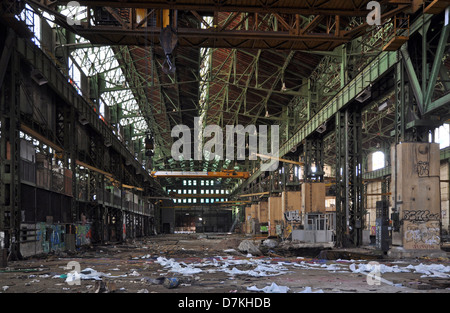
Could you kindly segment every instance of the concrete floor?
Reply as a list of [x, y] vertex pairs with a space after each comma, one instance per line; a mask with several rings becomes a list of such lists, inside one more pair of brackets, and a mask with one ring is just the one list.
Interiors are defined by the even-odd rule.
[[[309, 250], [302, 255], [299, 249], [290, 251], [274, 248], [262, 255], [256, 256], [238, 250], [239, 243], [247, 238], [237, 235], [174, 234], [176, 235], [160, 235], [121, 244], [109, 244], [87, 247], [73, 253], [64, 252], [18, 261], [10, 261], [7, 268], [0, 269], [0, 292], [6, 293], [178, 293], [195, 294], [218, 293], [222, 294], [245, 293], [260, 293], [274, 291], [286, 291], [290, 293], [310, 292], [337, 293], [450, 293], [450, 258], [397, 260], [378, 259], [370, 250], [360, 250], [359, 259], [350, 259], [338, 258], [330, 260], [320, 259]], [[178, 278], [178, 285], [170, 290], [164, 280], [167, 276]], [[379, 263], [371, 263], [373, 270], [367, 270], [367, 264], [372, 261]], [[88, 275], [97, 276], [97, 281]]]

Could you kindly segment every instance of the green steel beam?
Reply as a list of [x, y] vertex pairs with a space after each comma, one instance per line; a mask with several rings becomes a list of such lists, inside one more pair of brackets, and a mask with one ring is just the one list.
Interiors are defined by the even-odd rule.
[[[432, 113], [437, 110], [445, 107], [449, 110], [446, 111], [450, 111], [450, 107], [449, 109], [448, 106], [450, 103], [450, 93], [434, 101], [428, 106], [426, 111], [425, 114], [429, 114]], [[450, 113], [450, 112], [447, 112], [447, 114]]]
[[426, 111], [431, 100], [435, 87], [436, 82], [438, 77], [442, 61], [442, 58], [447, 45], [450, 32], [449, 20], [450, 18], [450, 5], [445, 11], [444, 23], [436, 53], [434, 60], [433, 65], [428, 83], [428, 87], [426, 91], [425, 96], [424, 106]]
[[[292, 149], [301, 143], [306, 138], [317, 130], [317, 128], [325, 123], [330, 119], [340, 110], [345, 107], [358, 96], [361, 92], [365, 90], [389, 71], [393, 66], [397, 64], [398, 54], [395, 50], [394, 52], [382, 52], [365, 68], [339, 92], [314, 116], [296, 133], [286, 142], [280, 147], [279, 156], [282, 157]], [[240, 186], [244, 188], [254, 181], [262, 172], [260, 168], [255, 173]]]
[[419, 109], [421, 114], [425, 113], [424, 112], [424, 105], [423, 100], [424, 98], [422, 89], [418, 79], [413, 65], [405, 44], [400, 50], [402, 55], [407, 74], [417, 103]]
[[311, 120], [280, 148], [280, 156], [283, 156], [300, 143], [308, 136], [317, 130], [318, 127], [326, 122], [349, 103], [355, 99], [361, 92], [365, 90], [377, 80], [387, 73], [397, 62], [397, 52], [382, 52], [377, 58], [349, 83], [320, 110]]

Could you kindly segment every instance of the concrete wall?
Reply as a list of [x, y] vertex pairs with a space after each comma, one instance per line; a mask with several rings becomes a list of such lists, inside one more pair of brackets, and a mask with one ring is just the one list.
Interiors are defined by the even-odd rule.
[[449, 224], [450, 217], [449, 200], [449, 194], [450, 190], [448, 181], [450, 180], [449, 173], [450, 167], [449, 169], [449, 164], [447, 160], [441, 161], [440, 170], [440, 176], [441, 184], [440, 182], [441, 200], [441, 211], [442, 225], [442, 229], [450, 233]]
[[[440, 162], [440, 186], [441, 208], [442, 230], [450, 231], [449, 226], [450, 213], [449, 202], [449, 192], [450, 192], [448, 180], [450, 180], [449, 173], [449, 164], [447, 160], [445, 160]], [[371, 235], [375, 235], [373, 232], [375, 226], [376, 216], [376, 202], [381, 200], [383, 198], [380, 196], [368, 196], [366, 201], [366, 207], [368, 212], [367, 217], [368, 228], [371, 232]], [[382, 193], [381, 186], [381, 182], [369, 182], [367, 185], [367, 194], [378, 194]], [[392, 201], [390, 204], [390, 209], [392, 206]]]

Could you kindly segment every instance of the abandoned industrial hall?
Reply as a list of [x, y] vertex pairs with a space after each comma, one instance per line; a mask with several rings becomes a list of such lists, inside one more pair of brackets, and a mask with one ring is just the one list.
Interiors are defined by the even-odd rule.
[[[170, 309], [274, 309], [270, 294], [323, 293], [450, 293], [450, 0], [328, 0], [291, 1], [285, 0], [152, 0], [2, 0], [0, 4], [0, 294], [58, 293], [171, 294]], [[208, 300], [208, 294], [225, 295], [219, 300]]]

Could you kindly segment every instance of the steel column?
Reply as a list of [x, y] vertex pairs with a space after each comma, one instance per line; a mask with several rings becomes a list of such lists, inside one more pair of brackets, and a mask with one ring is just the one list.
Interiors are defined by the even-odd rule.
[[336, 117], [336, 201], [337, 227], [337, 234], [336, 240], [337, 246], [343, 247], [348, 245], [355, 246], [360, 246], [362, 243], [362, 231], [364, 227], [364, 210], [362, 172], [362, 132], [361, 113], [353, 109], [349, 108], [343, 112], [339, 112]]

